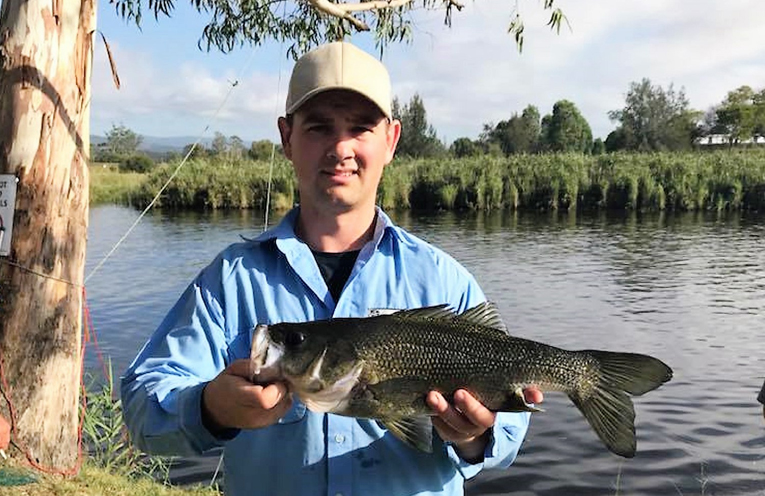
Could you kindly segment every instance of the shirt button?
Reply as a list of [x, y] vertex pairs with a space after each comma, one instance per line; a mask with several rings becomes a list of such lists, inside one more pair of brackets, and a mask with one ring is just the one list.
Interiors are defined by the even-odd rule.
[[[338, 443], [343, 443], [345, 439], [345, 437], [341, 434], [336, 434], [334, 438], [334, 440]], [[335, 496], [343, 496], [341, 495], [343, 494], [339, 493]]]
[[343, 493], [339, 492], [335, 493], [335, 496], [343, 496]]

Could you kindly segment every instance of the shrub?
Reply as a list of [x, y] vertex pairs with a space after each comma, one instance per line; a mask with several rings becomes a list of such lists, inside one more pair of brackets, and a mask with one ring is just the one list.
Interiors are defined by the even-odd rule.
[[119, 165], [119, 170], [123, 172], [131, 172], [146, 173], [150, 171], [154, 168], [155, 163], [149, 156], [142, 154], [135, 154], [124, 159]]

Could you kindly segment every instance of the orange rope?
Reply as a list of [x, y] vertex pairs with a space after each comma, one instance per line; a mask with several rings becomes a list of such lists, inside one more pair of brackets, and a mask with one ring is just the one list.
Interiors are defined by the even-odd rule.
[[[77, 454], [77, 459], [73, 467], [62, 470], [44, 466], [34, 459], [28, 448], [21, 446], [16, 442], [12, 441], [13, 445], [24, 454], [30, 465], [41, 472], [65, 476], [73, 476], [78, 473], [82, 465], [83, 441], [83, 426], [87, 404], [86, 393], [84, 382], [84, 361], [86, 346], [92, 335], [99, 359], [106, 370], [102, 355], [95, 338], [95, 329], [92, 324], [89, 308], [87, 304], [85, 287], [82, 294], [84, 316], [82, 330], [83, 334], [80, 361], [80, 380], [82, 409], [80, 415], [77, 436], [78, 449]], [[17, 437], [17, 421], [16, 412], [10, 396], [10, 389], [6, 379], [2, 357], [0, 355], [0, 384], [2, 388], [2, 395], [6, 402], [10, 416], [12, 438]]]

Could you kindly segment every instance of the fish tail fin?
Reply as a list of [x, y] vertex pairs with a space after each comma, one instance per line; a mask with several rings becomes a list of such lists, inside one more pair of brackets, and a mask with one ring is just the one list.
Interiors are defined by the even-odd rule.
[[583, 414], [599, 437], [610, 450], [618, 455], [630, 458], [635, 455], [636, 445], [634, 421], [635, 413], [633, 404], [628, 394], [641, 395], [658, 387], [672, 378], [672, 370], [660, 360], [645, 355], [626, 353], [618, 353], [589, 350], [585, 352], [596, 360], [598, 370], [593, 381], [592, 387], [583, 388], [569, 393], [570, 398]]

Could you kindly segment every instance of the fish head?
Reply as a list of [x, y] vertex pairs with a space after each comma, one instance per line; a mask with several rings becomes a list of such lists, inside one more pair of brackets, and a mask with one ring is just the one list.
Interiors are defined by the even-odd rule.
[[251, 360], [253, 367], [253, 381], [261, 383], [279, 380], [287, 382], [291, 388], [309, 408], [315, 411], [340, 411], [357, 382], [363, 368], [352, 344], [334, 332], [320, 321], [306, 323], [283, 323], [271, 325], [258, 325], [254, 332], [251, 353]]

